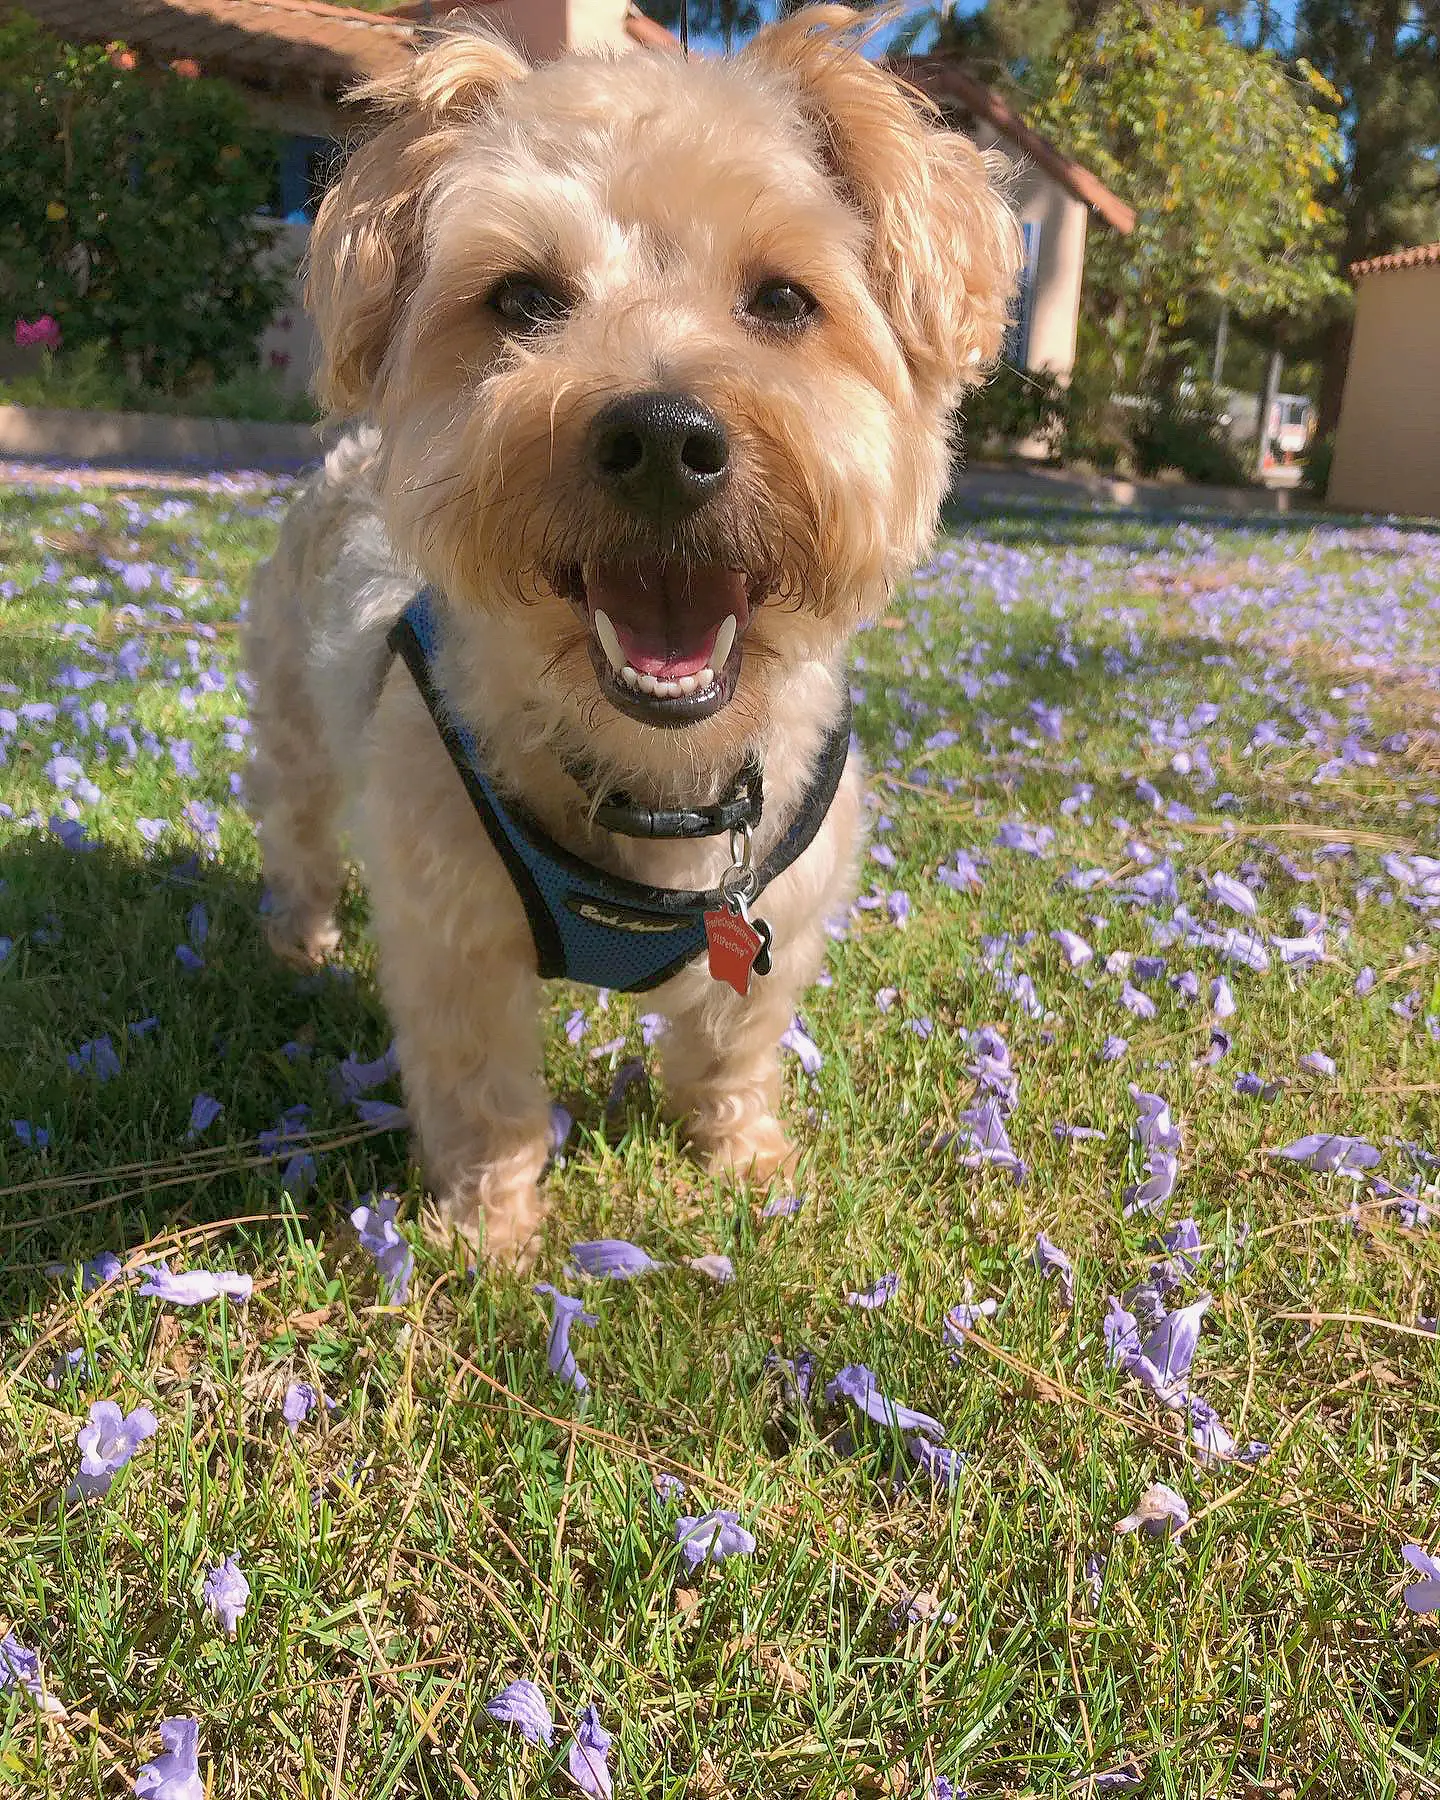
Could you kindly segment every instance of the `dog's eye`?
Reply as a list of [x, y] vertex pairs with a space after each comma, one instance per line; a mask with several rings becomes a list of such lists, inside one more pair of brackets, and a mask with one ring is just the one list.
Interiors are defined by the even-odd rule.
[[818, 303], [808, 291], [797, 283], [782, 278], [762, 282], [742, 304], [742, 314], [748, 321], [772, 328], [793, 330], [803, 326], [819, 311]]
[[562, 321], [570, 309], [570, 303], [566, 298], [534, 277], [518, 275], [503, 278], [488, 295], [487, 304], [511, 332], [530, 333]]

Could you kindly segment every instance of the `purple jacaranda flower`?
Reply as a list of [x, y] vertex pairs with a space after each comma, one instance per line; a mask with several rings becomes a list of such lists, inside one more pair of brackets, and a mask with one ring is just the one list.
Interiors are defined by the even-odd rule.
[[994, 1167], [1009, 1173], [1018, 1184], [1026, 1178], [1027, 1167], [1013, 1149], [1004, 1120], [1005, 1103], [1001, 1096], [989, 1093], [977, 1105], [959, 1113], [957, 1132], [939, 1141], [952, 1145], [963, 1167], [969, 1168]]
[[1418, 1545], [1409, 1544], [1402, 1547], [1403, 1558], [1423, 1577], [1420, 1581], [1406, 1587], [1403, 1593], [1404, 1604], [1414, 1613], [1425, 1614], [1440, 1611], [1440, 1562]]
[[963, 1349], [966, 1333], [975, 1329], [981, 1320], [993, 1317], [998, 1309], [998, 1302], [992, 1298], [979, 1302], [965, 1301], [952, 1308], [946, 1313], [943, 1325], [943, 1335], [946, 1343], [957, 1351]]
[[308, 1382], [300, 1381], [287, 1385], [282, 1404], [282, 1415], [288, 1427], [294, 1432], [319, 1405], [321, 1396], [314, 1386]]
[[203, 902], [197, 902], [190, 910], [187, 916], [187, 934], [190, 942], [198, 948], [203, 947], [209, 935], [209, 921], [208, 912]]
[[140, 1445], [158, 1430], [158, 1420], [148, 1408], [138, 1406], [127, 1415], [113, 1401], [95, 1401], [89, 1408], [88, 1422], [78, 1433], [77, 1444], [81, 1454], [79, 1473], [67, 1489], [66, 1501], [104, 1495], [111, 1485], [114, 1475], [128, 1462]]
[[1138, 955], [1133, 958], [1132, 971], [1135, 982], [1145, 985], [1157, 982], [1163, 977], [1167, 964], [1166, 957]]
[[49, 829], [66, 849], [76, 854], [92, 852], [100, 846], [89, 837], [85, 827], [79, 820], [56, 814], [49, 817]]
[[1074, 1271], [1071, 1259], [1051, 1241], [1045, 1233], [1040, 1232], [1030, 1259], [1046, 1281], [1055, 1276], [1062, 1305], [1068, 1309], [1073, 1307], [1075, 1295]]
[[1145, 1535], [1153, 1537], [1168, 1535], [1182, 1529], [1189, 1521], [1189, 1507], [1183, 1496], [1163, 1483], [1155, 1483], [1143, 1492], [1133, 1512], [1117, 1522], [1113, 1528], [1118, 1536], [1140, 1529]]
[[93, 1259], [76, 1264], [54, 1263], [46, 1264], [45, 1274], [69, 1283], [78, 1273], [82, 1293], [87, 1294], [104, 1284], [115, 1280], [121, 1275], [123, 1266], [119, 1257], [110, 1252], [102, 1252]]
[[640, 1057], [629, 1057], [620, 1062], [614, 1073], [605, 1106], [606, 1120], [612, 1123], [618, 1119], [630, 1089], [646, 1080], [645, 1064]]
[[917, 1436], [910, 1439], [907, 1446], [920, 1472], [926, 1475], [936, 1487], [948, 1492], [957, 1487], [968, 1459], [960, 1452], [933, 1444], [923, 1437]]
[[549, 1144], [550, 1157], [561, 1159], [574, 1126], [574, 1118], [569, 1109], [557, 1102], [552, 1102], [550, 1109]]
[[947, 1776], [936, 1776], [933, 1781], [928, 1792], [927, 1800], [966, 1800], [966, 1790], [956, 1790], [953, 1782]]
[[980, 869], [983, 863], [964, 851], [955, 851], [951, 865], [943, 865], [937, 869], [937, 878], [942, 884], [958, 892], [967, 893], [979, 892], [983, 885]]
[[652, 1479], [652, 1486], [657, 1497], [663, 1502], [668, 1503], [676, 1501], [683, 1497], [686, 1491], [686, 1485], [682, 1479], [666, 1471], [656, 1471]]
[[1198, 1459], [1203, 1465], [1232, 1458], [1236, 1448], [1234, 1437], [1224, 1425], [1215, 1409], [1198, 1395], [1187, 1394], [1183, 1403], [1189, 1421], [1192, 1441], [1195, 1446]]
[[1236, 1014], [1237, 1006], [1231, 989], [1224, 976], [1212, 978], [1210, 986], [1210, 998], [1212, 1011], [1218, 1020], [1228, 1019]]
[[791, 1360], [773, 1350], [766, 1354], [765, 1369], [779, 1378], [786, 1402], [803, 1407], [809, 1405], [816, 1367], [816, 1358], [810, 1350], [802, 1347]]
[[1105, 1038], [1100, 1051], [1100, 1061], [1107, 1063], [1118, 1061], [1127, 1053], [1129, 1046], [1128, 1039], [1112, 1034]]
[[1121, 1005], [1133, 1015], [1143, 1020], [1155, 1018], [1157, 1009], [1155, 1002], [1141, 990], [1126, 981], [1120, 997]]
[[219, 826], [220, 822], [218, 811], [197, 800], [189, 800], [182, 809], [182, 817], [208, 849], [218, 851], [220, 844]]
[[1375, 1166], [1381, 1158], [1379, 1150], [1360, 1139], [1339, 1135], [1312, 1134], [1268, 1153], [1321, 1172], [1343, 1174], [1357, 1179], [1366, 1170]]
[[234, 1556], [230, 1555], [208, 1571], [202, 1589], [202, 1596], [207, 1610], [231, 1638], [235, 1635], [239, 1620], [245, 1611], [250, 1597], [250, 1587]]
[[65, 1707], [46, 1691], [41, 1680], [39, 1657], [35, 1652], [23, 1647], [10, 1631], [0, 1638], [0, 1704], [8, 1693], [17, 1689], [24, 1692], [40, 1711], [51, 1714], [64, 1714]]
[[1091, 1791], [1098, 1795], [1132, 1792], [1144, 1784], [1144, 1774], [1133, 1766], [1121, 1766], [1090, 1776], [1089, 1781]]
[[128, 1035], [138, 1040], [146, 1037], [159, 1030], [159, 1020], [157, 1016], [153, 1015], [128, 1023], [126, 1027]]
[[83, 1346], [72, 1348], [57, 1355], [44, 1381], [45, 1387], [52, 1392], [57, 1392], [72, 1375], [80, 1384], [95, 1380], [95, 1372], [89, 1363], [86, 1351]]
[[1305, 966], [1321, 960], [1325, 954], [1323, 932], [1313, 931], [1295, 938], [1273, 937], [1270, 942], [1286, 966], [1298, 965]]
[[732, 1260], [729, 1256], [716, 1253], [709, 1253], [703, 1255], [686, 1259], [688, 1267], [718, 1284], [725, 1285], [735, 1281], [735, 1272]]
[[797, 1016], [781, 1036], [780, 1045], [797, 1056], [805, 1075], [817, 1075], [823, 1065], [823, 1055]]
[[1252, 890], [1242, 882], [1222, 872], [1204, 879], [1208, 897], [1214, 903], [1223, 905], [1247, 917], [1253, 918], [1258, 915], [1258, 905], [1256, 897]]
[[135, 820], [136, 829], [143, 841], [152, 845], [158, 842], [170, 825], [170, 821], [165, 819], [140, 817]]
[[1139, 1212], [1156, 1214], [1162, 1210], [1173, 1194], [1178, 1175], [1178, 1160], [1174, 1155], [1164, 1152], [1155, 1152], [1146, 1159], [1147, 1176], [1143, 1182], [1127, 1188], [1124, 1193], [1124, 1217], [1130, 1217]]
[[242, 1305], [250, 1298], [253, 1288], [253, 1277], [232, 1271], [216, 1272], [194, 1269], [173, 1274], [164, 1260], [142, 1266], [140, 1272], [144, 1277], [137, 1291], [138, 1295], [185, 1307], [205, 1304], [224, 1295]]
[[574, 1243], [570, 1247], [570, 1256], [573, 1268], [566, 1273], [578, 1273], [588, 1277], [630, 1280], [664, 1267], [640, 1247], [626, 1240], [603, 1239]]
[[205, 1132], [216, 1120], [223, 1110], [222, 1104], [211, 1095], [200, 1093], [195, 1096], [192, 1105], [188, 1127], [185, 1135], [187, 1140], [192, 1141]]
[[845, 1298], [847, 1306], [867, 1310], [875, 1310], [886, 1306], [899, 1290], [900, 1276], [896, 1271], [880, 1276], [869, 1288], [859, 1292], [847, 1292]]
[[1050, 934], [1053, 940], [1057, 942], [1070, 968], [1075, 969], [1081, 967], [1092, 959], [1094, 955], [1093, 949], [1084, 939], [1074, 932], [1066, 929], [1058, 929]]
[[552, 1318], [547, 1350], [547, 1362], [551, 1373], [581, 1394], [588, 1390], [589, 1382], [578, 1367], [570, 1343], [571, 1330], [574, 1324], [597, 1325], [598, 1318], [585, 1312], [582, 1300], [565, 1295], [548, 1283], [536, 1285], [533, 1291], [538, 1295], [548, 1296], [552, 1303]]
[[884, 843], [870, 845], [869, 850], [869, 855], [872, 860], [881, 867], [887, 869], [893, 869], [897, 863], [897, 859], [893, 850]]
[[192, 973], [202, 971], [206, 966], [204, 958], [193, 948], [188, 944], [183, 943], [175, 946], [175, 957], [184, 969]]
[[613, 1736], [601, 1726], [597, 1708], [591, 1703], [583, 1711], [568, 1752], [567, 1767], [571, 1778], [582, 1791], [594, 1800], [609, 1800], [613, 1792], [613, 1780], [607, 1758]]
[[1375, 970], [1369, 966], [1364, 966], [1359, 972], [1354, 982], [1353, 991], [1357, 997], [1365, 997], [1373, 990], [1377, 982], [1377, 976]]
[[364, 1062], [352, 1055], [342, 1060], [333, 1073], [331, 1087], [337, 1098], [350, 1104], [399, 1074], [398, 1052], [394, 1042], [381, 1056], [369, 1062]]
[[409, 1113], [405, 1107], [385, 1101], [365, 1099], [353, 1101], [353, 1108], [358, 1118], [367, 1125], [380, 1130], [399, 1131], [407, 1130], [411, 1123]]
[[804, 1198], [797, 1194], [780, 1193], [771, 1197], [761, 1209], [760, 1216], [763, 1219], [790, 1217], [797, 1213], [804, 1205]]
[[1037, 858], [1047, 855], [1054, 841], [1055, 833], [1053, 828], [1048, 826], [1031, 826], [1020, 820], [1011, 820], [1003, 822], [995, 840], [998, 847], [1016, 851]]
[[842, 1399], [873, 1422], [938, 1441], [945, 1436], [944, 1428], [936, 1419], [894, 1401], [879, 1389], [874, 1373], [863, 1365], [846, 1365], [825, 1388], [825, 1400], [832, 1406]]
[[1064, 1121], [1057, 1121], [1052, 1124], [1052, 1136], [1058, 1141], [1077, 1141], [1104, 1140], [1108, 1134], [1104, 1129], [1074, 1124]]
[[1302, 1056], [1299, 1060], [1299, 1067], [1309, 1072], [1333, 1078], [1338, 1070], [1334, 1059], [1324, 1052], [1316, 1051]]
[[886, 897], [886, 911], [892, 925], [900, 929], [905, 929], [913, 908], [907, 891], [898, 889], [889, 892]]
[[589, 1022], [583, 1009], [574, 1008], [565, 1023], [564, 1030], [567, 1041], [572, 1047], [577, 1047], [583, 1039], [588, 1029]]
[[1127, 1091], [1138, 1112], [1136, 1131], [1140, 1143], [1146, 1150], [1175, 1154], [1181, 1149], [1181, 1135], [1173, 1120], [1168, 1102], [1158, 1095], [1141, 1089], [1137, 1084], [1131, 1083]]
[[42, 1150], [48, 1148], [50, 1143], [50, 1132], [46, 1128], [34, 1125], [29, 1119], [11, 1119], [11, 1128], [17, 1140], [27, 1148]]
[[357, 1232], [361, 1246], [375, 1259], [384, 1294], [390, 1304], [403, 1304], [407, 1297], [414, 1264], [413, 1252], [396, 1224], [398, 1197], [393, 1194], [385, 1193], [376, 1198], [368, 1195], [350, 1214], [350, 1222]]
[[1204, 1314], [1213, 1302], [1211, 1296], [1205, 1294], [1185, 1307], [1170, 1312], [1143, 1338], [1133, 1371], [1166, 1403], [1185, 1392]]
[[88, 1072], [93, 1074], [98, 1082], [104, 1084], [121, 1073], [121, 1065], [110, 1036], [106, 1034], [95, 1039], [82, 1042], [76, 1051], [67, 1055], [67, 1064], [74, 1073]]
[[136, 1800], [205, 1800], [205, 1787], [198, 1770], [198, 1723], [191, 1718], [180, 1717], [161, 1721], [158, 1730], [165, 1753], [141, 1766], [137, 1773], [135, 1788]]
[[486, 1703], [485, 1711], [497, 1722], [515, 1727], [526, 1741], [533, 1745], [550, 1747], [553, 1740], [554, 1722], [543, 1693], [535, 1683], [526, 1678], [511, 1683], [500, 1693]]
[[1203, 1242], [1197, 1223], [1192, 1217], [1179, 1221], [1164, 1233], [1158, 1247], [1169, 1253], [1170, 1263], [1161, 1267], [1173, 1279], [1193, 1274], [1198, 1267], [1198, 1258], [1190, 1253], [1202, 1249]]
[[675, 1539], [691, 1575], [706, 1562], [720, 1562], [732, 1556], [751, 1556], [757, 1548], [756, 1537], [739, 1525], [739, 1513], [721, 1509], [698, 1516], [684, 1516], [675, 1525]]

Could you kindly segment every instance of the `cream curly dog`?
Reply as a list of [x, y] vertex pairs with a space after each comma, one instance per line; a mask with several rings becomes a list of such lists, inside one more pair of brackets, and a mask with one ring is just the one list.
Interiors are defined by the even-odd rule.
[[[1018, 261], [1018, 232], [984, 155], [857, 49], [855, 14], [823, 6], [763, 31], [735, 58], [576, 54], [534, 71], [487, 35], [449, 35], [363, 95], [382, 118], [325, 201], [312, 238], [308, 293], [323, 346], [318, 392], [331, 413], [362, 422], [300, 494], [252, 593], [246, 638], [255, 691], [253, 794], [280, 953], [313, 961], [334, 946], [342, 818], [353, 827], [370, 889], [382, 979], [438, 1221], [498, 1258], [523, 1256], [538, 1230], [549, 1124], [540, 1039], [546, 932], [472, 790], [480, 788], [598, 878], [713, 894], [733, 857], [723, 807], [764, 782], [753, 856], [781, 865], [754, 905], [773, 931], [772, 968], [742, 993], [713, 977], [702, 946], [655, 987], [670, 1104], [709, 1163], [768, 1178], [790, 1155], [779, 1119], [778, 1041], [823, 955], [824, 923], [851, 898], [860, 830], [860, 767], [848, 748], [845, 648], [930, 540], [949, 469], [951, 409], [998, 353]], [[707, 812], [711, 835], [646, 839], [604, 823], [614, 797], [622, 807]], [[423, 668], [387, 655], [386, 636], [423, 585], [435, 638]], [[619, 930], [664, 937], [660, 910], [614, 906]], [[555, 903], [600, 930], [610, 901]], [[787, 836], [814, 813], [800, 853]]]

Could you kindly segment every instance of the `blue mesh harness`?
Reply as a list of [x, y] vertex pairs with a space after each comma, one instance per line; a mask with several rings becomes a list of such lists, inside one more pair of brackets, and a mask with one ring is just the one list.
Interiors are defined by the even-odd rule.
[[[506, 867], [529, 921], [541, 978], [560, 978], [623, 992], [641, 992], [657, 987], [707, 950], [704, 913], [720, 904], [717, 892], [659, 888], [608, 873], [558, 845], [516, 801], [503, 798], [482, 765], [478, 743], [468, 728], [448, 712], [432, 675], [440, 634], [440, 610], [426, 588], [411, 603], [389, 633], [389, 648], [405, 662], [484, 827]], [[817, 834], [838, 788], [850, 747], [849, 699], [824, 742], [812, 782], [788, 830], [757, 869], [760, 891], [800, 856]]]

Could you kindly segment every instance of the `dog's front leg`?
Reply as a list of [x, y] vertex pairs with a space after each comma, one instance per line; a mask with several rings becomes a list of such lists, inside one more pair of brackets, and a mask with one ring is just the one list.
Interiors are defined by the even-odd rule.
[[403, 683], [394, 681], [379, 710], [362, 826], [382, 991], [396, 1034], [403, 1080], [433, 1201], [426, 1228], [444, 1240], [457, 1233], [491, 1260], [524, 1263], [532, 1253], [543, 1212], [538, 1183], [549, 1152], [550, 1108], [542, 1077], [541, 1004], [533, 941], [521, 904], [427, 718]]

